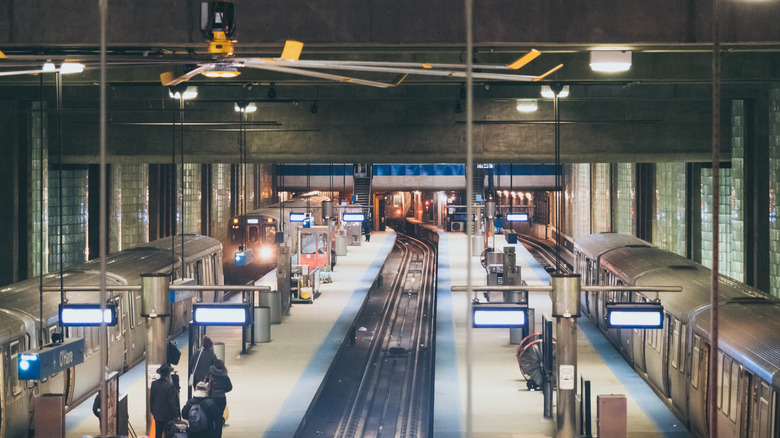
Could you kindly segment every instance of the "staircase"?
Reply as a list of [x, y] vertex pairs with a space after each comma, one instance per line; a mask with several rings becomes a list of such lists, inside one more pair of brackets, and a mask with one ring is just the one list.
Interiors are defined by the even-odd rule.
[[361, 167], [364, 171], [358, 172], [353, 172], [354, 188], [354, 194], [357, 198], [357, 204], [359, 204], [366, 208], [370, 208], [371, 204], [371, 164], [366, 164], [364, 165], [356, 165], [355, 168]]

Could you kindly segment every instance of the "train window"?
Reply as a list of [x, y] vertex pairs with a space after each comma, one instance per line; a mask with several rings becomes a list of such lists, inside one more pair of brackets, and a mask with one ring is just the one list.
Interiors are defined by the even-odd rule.
[[248, 229], [248, 238], [249, 242], [256, 242], [258, 241], [260, 236], [259, 229], [257, 226], [250, 226]]
[[[759, 430], [757, 436], [762, 437], [767, 437], [774, 436], [768, 432], [773, 432], [774, 423], [775, 419], [770, 418], [770, 413], [774, 413], [776, 403], [772, 394], [772, 390], [765, 382], [761, 382], [761, 389], [759, 411]], [[770, 408], [770, 401], [771, 403], [771, 411]]]
[[733, 361], [731, 372], [731, 380], [730, 403], [731, 408], [730, 413], [730, 418], [733, 423], [736, 423], [737, 413], [738, 410], [737, 399], [739, 380], [739, 374], [741, 366], [734, 362]]
[[306, 254], [314, 254], [316, 251], [316, 236], [313, 234], [307, 234], [302, 236], [301, 241], [301, 253]]
[[723, 361], [723, 366], [722, 381], [722, 390], [719, 395], [722, 400], [722, 410], [725, 415], [728, 416], [730, 411], [731, 377], [732, 360], [728, 356], [724, 356]]
[[700, 363], [699, 359], [700, 351], [700, 345], [701, 339], [698, 335], [694, 335], [692, 355], [691, 378], [692, 386], [697, 389], [699, 385], [699, 373]]
[[262, 238], [263, 243], [273, 244], [275, 241], [276, 228], [275, 225], [267, 225], [263, 227]]
[[[18, 356], [22, 350], [22, 346], [20, 340], [10, 342], [10, 366], [13, 370], [18, 361]], [[14, 397], [19, 395], [22, 391], [24, 382], [19, 380], [16, 372], [11, 372], [11, 385], [12, 393]]]
[[142, 306], [142, 300], [140, 292], [136, 291], [132, 292], [134, 305], [133, 306], [133, 311], [135, 322], [135, 326], [141, 325], [143, 321], [141, 316]]
[[670, 353], [670, 362], [672, 367], [676, 369], [678, 368], [679, 349], [680, 329], [680, 321], [674, 318], [674, 323], [669, 327], [672, 332], [671, 340]]
[[687, 328], [686, 324], [681, 324], [680, 329], [680, 349], [679, 366], [679, 370], [682, 374], [685, 370], [686, 354]]
[[317, 248], [318, 246], [317, 252], [320, 254], [325, 254], [327, 250], [326, 234], [317, 234]]

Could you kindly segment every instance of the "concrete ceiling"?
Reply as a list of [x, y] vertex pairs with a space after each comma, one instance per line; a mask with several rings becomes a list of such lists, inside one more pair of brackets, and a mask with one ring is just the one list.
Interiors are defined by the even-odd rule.
[[[548, 79], [571, 85], [571, 96], [561, 103], [561, 142], [564, 161], [641, 161], [704, 160], [709, 159], [712, 2], [693, 0], [624, 1], [560, 0], [530, 1], [480, 0], [474, 9], [474, 65], [510, 62], [534, 47], [543, 55], [520, 72], [537, 75], [562, 62], [565, 67]], [[183, 129], [186, 160], [204, 162], [238, 162], [235, 99], [256, 101], [259, 111], [247, 116], [248, 159], [269, 162], [457, 162], [465, 160], [465, 108], [461, 79], [408, 78], [397, 88], [378, 89], [245, 69], [237, 79], [215, 81], [198, 76], [189, 82], [199, 86], [200, 97], [185, 104]], [[466, 59], [462, 3], [457, 1], [351, 0], [336, 3], [308, 0], [280, 2], [236, 0], [236, 56], [278, 56], [285, 39], [305, 41], [302, 59], [334, 59], [431, 62], [462, 62]], [[109, 2], [108, 54], [109, 160], [116, 162], [170, 162], [174, 122], [181, 122], [178, 102], [172, 102], [159, 82], [159, 74], [174, 67], [179, 72], [208, 57], [200, 30], [200, 2], [138, 0], [130, 2]], [[0, 3], [0, 48], [9, 58], [0, 61], [0, 71], [38, 65], [44, 60], [77, 59], [93, 67], [98, 58], [98, 1], [62, 0], [55, 9], [45, 0], [10, 0]], [[768, 89], [776, 86], [780, 77], [780, 1], [722, 1], [723, 78], [725, 99], [746, 99], [760, 111]], [[553, 157], [552, 101], [541, 101], [539, 111], [530, 115], [516, 112], [514, 99], [538, 97], [539, 84], [480, 82], [475, 83], [474, 128], [475, 160], [490, 162], [551, 162]], [[74, 164], [97, 161], [98, 71], [63, 77], [62, 118], [63, 160]], [[52, 132], [57, 132], [53, 75], [0, 77], [0, 95], [7, 113], [21, 122], [28, 120], [32, 101], [45, 98]], [[589, 70], [589, 50], [608, 46], [633, 50], [633, 65], [629, 72], [609, 75]], [[728, 159], [728, 123], [724, 123], [724, 156]], [[278, 97], [269, 100], [267, 92], [273, 82]], [[387, 74], [368, 77], [388, 81]]]

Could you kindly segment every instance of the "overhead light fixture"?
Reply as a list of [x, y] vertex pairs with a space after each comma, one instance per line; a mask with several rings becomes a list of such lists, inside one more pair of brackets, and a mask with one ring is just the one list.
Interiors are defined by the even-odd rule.
[[54, 72], [56, 71], [56, 67], [51, 61], [47, 61], [43, 66], [43, 72]]
[[593, 71], [604, 72], [620, 72], [629, 70], [631, 66], [631, 62], [632, 52], [627, 50], [596, 50], [590, 52], [590, 66]]
[[212, 78], [232, 78], [237, 76], [241, 74], [236, 67], [228, 64], [216, 64], [213, 69], [204, 71], [202, 74], [207, 77]]
[[79, 73], [83, 72], [85, 68], [84, 64], [71, 62], [64, 62], [60, 68], [60, 74], [68, 74]]
[[254, 103], [250, 102], [236, 102], [234, 106], [234, 110], [237, 112], [251, 113], [256, 111], [257, 109], [256, 105]]
[[182, 90], [178, 87], [174, 86], [175, 87], [169, 87], [169, 97], [176, 99], [180, 99], [189, 100], [196, 98], [198, 95], [198, 91], [196, 86], [188, 86]]
[[538, 111], [538, 104], [536, 99], [518, 99], [516, 102], [516, 107], [517, 111], [526, 113]]
[[[542, 85], [541, 90], [541, 96], [547, 98], [554, 98], [555, 94], [553, 90], [550, 85]], [[563, 85], [558, 95], [559, 98], [563, 98], [568, 97], [569, 93], [569, 85]]]

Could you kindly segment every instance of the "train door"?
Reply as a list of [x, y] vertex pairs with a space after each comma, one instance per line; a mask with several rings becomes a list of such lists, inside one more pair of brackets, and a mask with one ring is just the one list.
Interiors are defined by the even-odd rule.
[[124, 311], [122, 300], [115, 301], [117, 308], [118, 316], [117, 325], [106, 327], [108, 343], [108, 361], [109, 369], [113, 371], [122, 371], [125, 359], [125, 354], [126, 352], [124, 342], [122, 338], [124, 330], [123, 320], [121, 316]]
[[752, 390], [753, 394], [751, 410], [752, 414], [751, 425], [752, 433], [751, 437], [758, 438], [765, 438], [776, 437], [777, 427], [777, 412], [778, 408], [777, 401], [777, 393], [765, 382], [759, 379], [753, 379], [753, 386]]
[[3, 374], [6, 385], [3, 389], [3, 402], [4, 412], [2, 412], [4, 419], [5, 428], [3, 436], [26, 436], [30, 419], [30, 411], [29, 406], [30, 400], [24, 392], [26, 381], [18, 380], [16, 371], [16, 367], [18, 362], [18, 356], [21, 352], [26, 350], [25, 338], [19, 338], [2, 347], [2, 355], [6, 359], [3, 363]]
[[128, 304], [127, 310], [128, 316], [127, 325], [129, 336], [125, 338], [126, 360], [126, 366], [132, 366], [142, 359], [144, 353], [145, 339], [145, 326], [144, 321], [141, 315], [141, 293], [138, 291], [129, 291], [125, 293]]
[[689, 402], [689, 414], [690, 428], [692, 433], [697, 436], [707, 436], [708, 429], [707, 408], [709, 345], [698, 334], [694, 334], [691, 363]]

